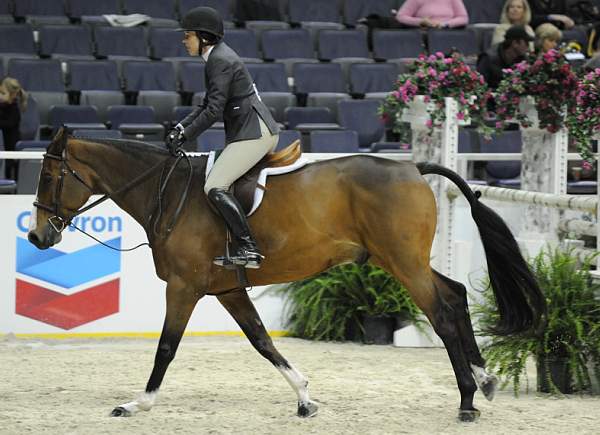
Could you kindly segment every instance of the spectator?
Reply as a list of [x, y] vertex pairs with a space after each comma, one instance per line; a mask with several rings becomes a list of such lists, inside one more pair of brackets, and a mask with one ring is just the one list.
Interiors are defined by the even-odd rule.
[[[20, 140], [20, 132], [19, 128], [21, 116], [21, 112], [25, 111], [27, 104], [27, 94], [22, 88], [17, 80], [7, 76], [0, 84], [0, 128], [3, 134], [5, 150], [14, 152], [16, 143]], [[17, 179], [17, 165], [15, 160], [6, 160], [6, 178]]]
[[[531, 21], [531, 10], [527, 0], [507, 0], [503, 6], [499, 25], [495, 29], [492, 40], [492, 45], [496, 45], [504, 41], [504, 37], [507, 30], [514, 25], [523, 25], [528, 33], [534, 38], [535, 34], [529, 24]], [[529, 49], [533, 49], [532, 45]]]
[[511, 67], [524, 59], [529, 50], [529, 45], [535, 38], [528, 34], [524, 26], [512, 26], [506, 32], [504, 41], [497, 46], [493, 46], [490, 50], [480, 55], [477, 65], [477, 69], [483, 76], [491, 89], [497, 88], [503, 76], [503, 69]]
[[569, 14], [569, 6], [567, 0], [531, 0], [532, 20], [533, 27], [537, 28], [540, 24], [547, 23], [551, 23], [561, 29], [572, 29], [575, 25], [575, 21]]
[[562, 32], [557, 27], [550, 23], [544, 23], [537, 27], [535, 32], [536, 38], [536, 52], [541, 53], [545, 53], [552, 49], [556, 49], [559, 43], [562, 38]]
[[396, 20], [401, 24], [411, 27], [436, 28], [450, 28], [463, 27], [468, 24], [468, 14], [466, 9], [462, 0], [407, 0], [398, 11], [396, 15]]

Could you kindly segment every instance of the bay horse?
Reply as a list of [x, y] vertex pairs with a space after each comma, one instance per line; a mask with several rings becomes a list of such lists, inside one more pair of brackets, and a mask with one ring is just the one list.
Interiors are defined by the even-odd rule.
[[[540, 290], [505, 223], [495, 212], [480, 202], [461, 177], [442, 166], [426, 163], [399, 162], [368, 155], [354, 155], [346, 157], [312, 163], [288, 174], [271, 177], [262, 204], [250, 218], [251, 228], [266, 258], [260, 269], [248, 271], [249, 283], [257, 286], [296, 281], [319, 273], [339, 263], [368, 260], [387, 271], [405, 285], [412, 298], [426, 316], [444, 344], [454, 371], [461, 398], [458, 418], [462, 421], [474, 421], [480, 413], [472, 404], [478, 385], [488, 400], [493, 399], [498, 380], [487, 372], [473, 333], [464, 285], [441, 274], [430, 266], [430, 253], [436, 225], [436, 201], [423, 174], [438, 174], [448, 178], [459, 187], [469, 203], [485, 249], [490, 277], [499, 312], [495, 333], [510, 334], [529, 332], [544, 320], [545, 302]], [[61, 241], [61, 232], [74, 216], [89, 208], [84, 206], [92, 194], [105, 194], [146, 229], [158, 277], [166, 282], [166, 315], [152, 370], [144, 393], [134, 400], [114, 407], [111, 416], [128, 416], [151, 409], [168, 366], [173, 359], [191, 314], [199, 299], [208, 294], [215, 296], [235, 320], [257, 351], [278, 369], [298, 396], [297, 416], [306, 417], [316, 414], [318, 405], [309, 398], [307, 379], [276, 350], [245, 290], [239, 288], [235, 272], [213, 265], [212, 259], [223, 252], [226, 234], [224, 223], [210, 208], [202, 188], [207, 156], [193, 157], [192, 164], [194, 181], [176, 222], [166, 237], [152, 232], [161, 170], [174, 159], [163, 149], [136, 141], [75, 139], [60, 130], [48, 147], [44, 157], [28, 235], [29, 241], [40, 249], [46, 249]], [[163, 213], [160, 219], [168, 223], [173, 217], [188, 177], [186, 165], [175, 170], [162, 198]]]

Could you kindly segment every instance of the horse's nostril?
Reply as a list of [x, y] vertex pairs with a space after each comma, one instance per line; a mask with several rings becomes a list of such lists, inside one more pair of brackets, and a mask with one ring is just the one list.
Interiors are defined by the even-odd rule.
[[28, 233], [28, 240], [37, 247], [41, 246], [40, 245], [40, 240], [36, 233], [32, 231]]

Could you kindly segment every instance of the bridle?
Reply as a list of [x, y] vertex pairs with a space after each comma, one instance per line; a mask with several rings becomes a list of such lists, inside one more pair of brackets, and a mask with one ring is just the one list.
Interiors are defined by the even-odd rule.
[[[49, 212], [52, 214], [48, 219], [49, 225], [58, 233], [62, 233], [66, 227], [72, 224], [72, 220], [79, 215], [95, 207], [105, 201], [121, 194], [142, 182], [160, 167], [166, 164], [166, 161], [161, 161], [148, 169], [140, 175], [119, 189], [111, 193], [105, 195], [88, 205], [76, 210], [68, 210], [74, 212], [68, 217], [60, 213], [62, 206], [61, 200], [64, 183], [65, 178], [69, 175], [73, 177], [93, 194], [93, 189], [85, 181], [69, 164], [67, 158], [67, 149], [65, 144], [61, 155], [52, 154], [47, 152], [43, 155], [44, 159], [49, 158], [61, 162], [60, 172], [57, 185], [54, 194], [53, 203], [50, 205], [43, 204], [36, 200], [33, 204], [35, 207]], [[174, 168], [182, 157], [179, 155], [174, 165]]]

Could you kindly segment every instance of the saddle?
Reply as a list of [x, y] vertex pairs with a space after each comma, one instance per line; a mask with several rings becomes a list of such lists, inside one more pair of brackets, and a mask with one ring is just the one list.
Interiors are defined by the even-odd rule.
[[266, 168], [274, 168], [288, 166], [296, 162], [302, 154], [300, 142], [301, 141], [297, 140], [285, 148], [277, 152], [268, 154], [246, 173], [233, 184], [232, 189], [234, 195], [247, 215], [252, 209], [254, 201], [254, 193], [257, 188], [266, 190], [265, 186], [259, 184], [258, 179], [262, 170]]

